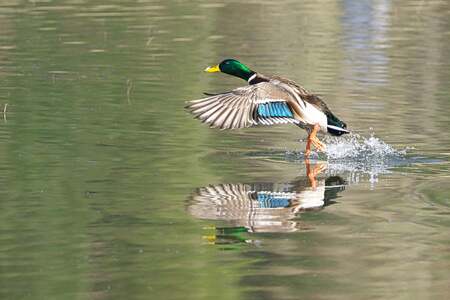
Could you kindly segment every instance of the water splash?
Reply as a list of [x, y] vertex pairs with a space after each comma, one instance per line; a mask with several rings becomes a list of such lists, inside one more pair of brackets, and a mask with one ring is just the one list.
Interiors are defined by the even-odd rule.
[[[353, 162], [357, 161], [370, 163], [371, 162], [378, 162], [402, 159], [406, 157], [407, 150], [412, 148], [407, 148], [400, 150], [396, 149], [375, 136], [373, 133], [367, 138], [357, 134], [351, 133], [351, 134], [339, 137], [325, 136], [323, 140], [326, 144], [327, 149], [325, 153], [319, 153], [313, 150], [311, 153], [311, 159], [327, 160], [329, 162]], [[285, 159], [290, 160], [304, 160], [304, 151], [287, 151], [285, 154]]]
[[351, 178], [347, 179], [352, 183], [357, 183], [365, 177], [370, 182], [372, 189], [378, 181], [378, 175], [391, 173], [391, 169], [395, 167], [407, 165], [408, 163], [406, 156], [407, 149], [398, 150], [376, 137], [372, 133], [369, 138], [356, 134], [351, 134], [343, 138], [329, 137], [326, 138], [327, 148], [326, 154], [329, 162], [329, 173], [338, 173], [347, 172]]
[[[327, 152], [323, 153], [314, 151], [311, 152], [310, 163], [326, 163], [327, 167], [325, 173], [330, 176], [334, 175], [338, 175], [344, 178], [350, 184], [357, 184], [363, 182], [369, 182], [373, 188], [378, 181], [380, 175], [389, 174], [395, 172], [411, 172], [410, 166], [417, 164], [431, 164], [442, 163], [441, 159], [426, 157], [412, 153], [413, 147], [406, 147], [402, 149], [397, 149], [377, 137], [372, 133], [367, 137], [357, 134], [352, 133], [348, 135], [337, 137], [326, 136], [323, 140], [327, 146]], [[277, 160], [303, 164], [305, 162], [304, 149], [304, 143], [301, 143], [298, 150], [246, 152], [245, 156], [257, 157], [263, 159], [267, 159], [271, 161]]]
[[325, 141], [327, 145], [326, 155], [329, 160], [343, 159], [372, 160], [377, 160], [377, 161], [385, 159], [400, 158], [405, 156], [407, 149], [397, 150], [372, 134], [369, 138], [366, 138], [357, 134], [352, 134], [342, 137], [326, 137]]
[[[351, 184], [366, 180], [370, 182], [373, 187], [378, 180], [378, 176], [382, 174], [388, 174], [392, 172], [391, 169], [396, 167], [409, 165], [411, 161], [406, 155], [409, 148], [398, 150], [378, 138], [372, 133], [369, 138], [356, 134], [352, 133], [346, 136], [336, 137], [326, 136], [324, 140], [327, 146], [327, 150], [325, 154], [312, 151], [311, 156], [312, 160], [327, 160], [327, 169], [326, 173], [329, 175], [346, 175], [347, 182]], [[285, 160], [303, 161], [304, 157], [304, 152], [285, 152]]]

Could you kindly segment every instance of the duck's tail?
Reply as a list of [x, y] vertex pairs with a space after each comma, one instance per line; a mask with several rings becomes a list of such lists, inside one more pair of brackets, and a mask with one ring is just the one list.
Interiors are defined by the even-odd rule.
[[351, 132], [346, 129], [347, 127], [346, 123], [340, 120], [334, 115], [331, 112], [327, 114], [327, 131], [332, 135], [339, 136], [343, 134], [347, 134]]

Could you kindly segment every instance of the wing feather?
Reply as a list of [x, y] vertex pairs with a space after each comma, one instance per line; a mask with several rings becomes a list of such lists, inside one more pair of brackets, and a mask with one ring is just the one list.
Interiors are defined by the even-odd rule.
[[233, 108], [226, 120], [223, 127], [221, 128], [226, 129], [230, 129], [232, 128], [231, 125], [233, 121], [235, 115], [237, 114], [238, 110], [234, 109]]
[[[273, 82], [262, 82], [257, 84], [238, 88], [228, 92], [214, 95], [201, 99], [190, 101], [186, 108], [197, 118], [213, 127], [217, 127], [223, 129], [243, 128], [261, 124], [266, 125], [289, 123], [293, 123], [282, 119], [274, 120], [269, 117], [263, 118], [258, 115], [258, 105], [270, 102], [287, 102], [295, 100], [288, 90]], [[266, 109], [270, 113], [276, 114], [280, 114], [278, 107], [268, 105]]]
[[221, 106], [214, 105], [211, 109], [207, 110], [202, 113], [198, 115], [196, 115], [197, 118], [205, 122], [206, 122], [207, 118], [208, 120], [210, 116], [222, 108]]
[[216, 121], [218, 127], [220, 128], [224, 128], [225, 123], [228, 117], [233, 111], [233, 109], [229, 107], [227, 107], [225, 111], [223, 113]]

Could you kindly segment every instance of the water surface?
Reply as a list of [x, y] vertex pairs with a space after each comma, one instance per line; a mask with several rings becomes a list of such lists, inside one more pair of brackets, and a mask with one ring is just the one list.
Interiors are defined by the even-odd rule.
[[[450, 219], [449, 157], [450, 139], [450, 4], [444, 1], [275, 1], [74, 1], [24, 1], [6, 0], [0, 7], [0, 299], [419, 299], [441, 299], [448, 298], [450, 273], [449, 239]], [[346, 121], [355, 133], [342, 139], [327, 138], [329, 153], [305, 162], [303, 155], [305, 133], [294, 126], [262, 127], [228, 132], [213, 130], [192, 119], [183, 109], [184, 101], [201, 97], [203, 91], [220, 92], [245, 83], [221, 74], [204, 74], [202, 69], [227, 57], [235, 57], [262, 73], [285, 75], [323, 97], [336, 114]]]

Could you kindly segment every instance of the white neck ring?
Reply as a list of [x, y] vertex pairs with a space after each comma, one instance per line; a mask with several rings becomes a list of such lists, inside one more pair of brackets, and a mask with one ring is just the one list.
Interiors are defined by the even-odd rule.
[[247, 81], [249, 83], [258, 75], [256, 73], [252, 75]]

